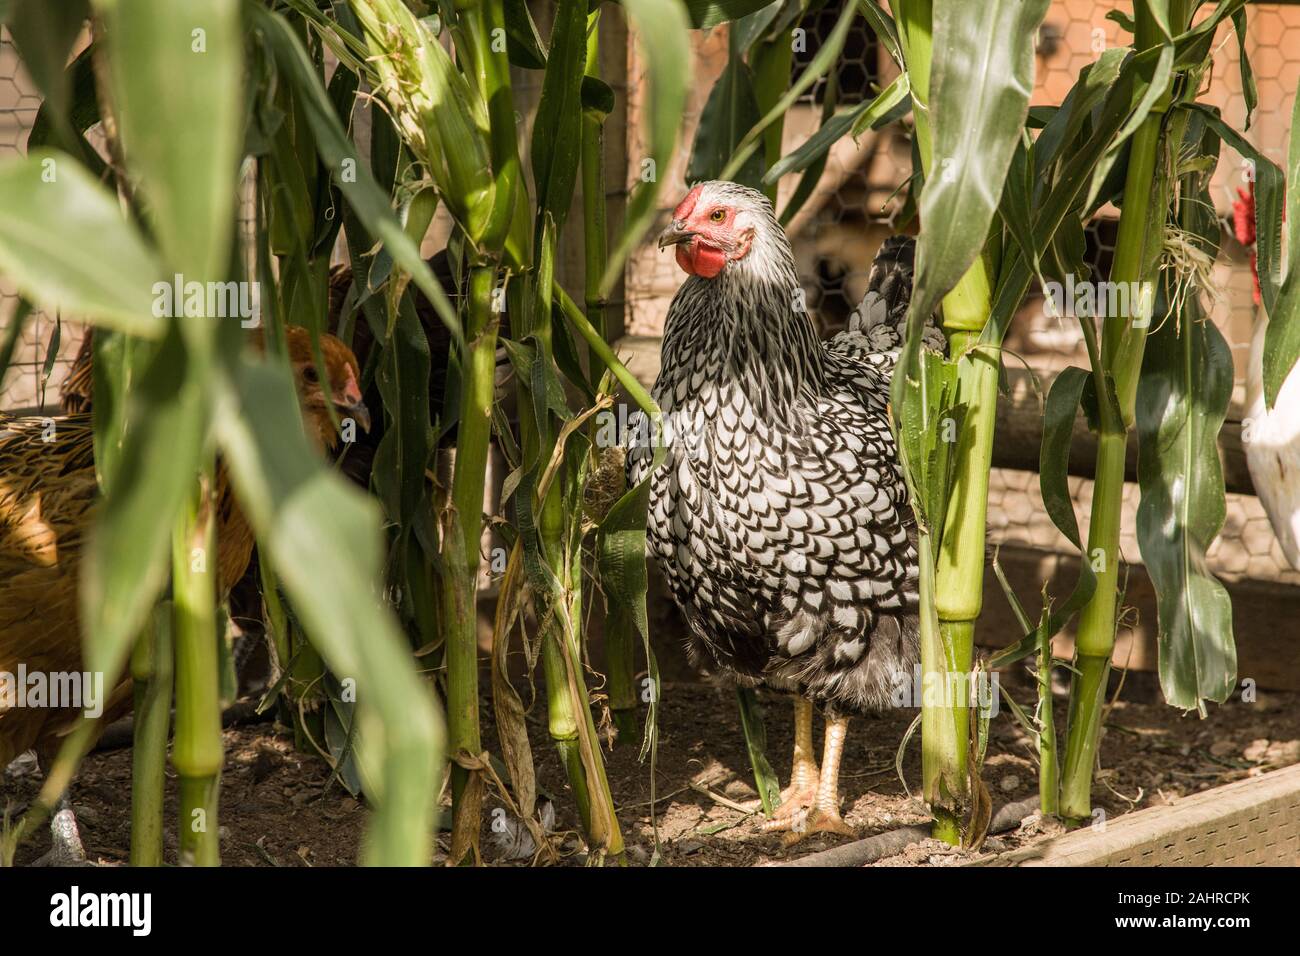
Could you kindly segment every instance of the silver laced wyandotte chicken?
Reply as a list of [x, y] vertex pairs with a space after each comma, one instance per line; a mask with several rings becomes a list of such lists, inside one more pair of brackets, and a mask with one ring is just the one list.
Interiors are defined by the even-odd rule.
[[[0, 416], [0, 674], [68, 674], [82, 671], [82, 634], [78, 619], [78, 588], [83, 550], [99, 499], [94, 463], [91, 415], [85, 412], [52, 418]], [[359, 389], [360, 372], [352, 352], [336, 337], [322, 334], [320, 345], [328, 380], [322, 382], [313, 358], [309, 332], [301, 327], [286, 329], [288, 352], [307, 435], [323, 452], [335, 447], [341, 439], [331, 420], [330, 409], [368, 429], [370, 420]], [[78, 709], [14, 706], [15, 700], [0, 697], [0, 772], [17, 756], [33, 748], [44, 765], [79, 716]], [[223, 596], [247, 569], [254, 542], [253, 535], [237, 504], [226, 470], [219, 462], [215, 482], [219, 593]], [[109, 693], [101, 727], [131, 707], [130, 685], [124, 683]], [[81, 398], [85, 408], [91, 403], [88, 389]], [[261, 346], [260, 332], [253, 343]]]
[[[887, 413], [890, 383], [911, 288], [913, 242], [900, 236], [886, 241], [872, 268], [868, 293], [845, 331], [822, 343], [804, 306], [790, 245], [765, 195], [734, 183], [715, 181], [696, 185], [677, 207], [658, 245], [675, 247], [676, 262], [688, 275], [669, 308], [662, 347], [662, 369], [653, 391], [673, 435], [664, 464], [651, 477], [647, 540], [687, 621], [689, 656], [745, 684], [794, 695], [795, 739], [792, 780], [766, 829], [792, 831], [787, 840], [816, 831], [852, 835], [839, 810], [838, 777], [850, 717], [886, 709], [918, 660], [918, 574], [914, 523]], [[652, 449], [637, 441], [628, 454], [629, 481], [640, 481], [651, 462]], [[813, 707], [824, 712], [826, 731], [820, 769], [815, 759], [812, 736]]]

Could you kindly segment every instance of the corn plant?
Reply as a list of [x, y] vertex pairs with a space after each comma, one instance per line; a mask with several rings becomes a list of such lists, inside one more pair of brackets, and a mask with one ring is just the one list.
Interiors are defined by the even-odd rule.
[[[494, 431], [509, 468], [508, 515], [494, 525], [510, 542], [494, 638], [492, 686], [498, 733], [513, 792], [501, 794], [533, 828], [536, 789], [521, 700], [504, 675], [504, 654], [525, 608], [536, 617], [550, 733], [561, 757], [584, 831], [596, 853], [621, 858], [622, 842], [585, 679], [586, 542], [597, 518], [582, 507], [599, 462], [591, 416], [609, 403], [609, 385], [618, 381], [650, 413], [654, 406], [605, 343], [604, 302], [632, 242], [653, 214], [658, 179], [650, 178], [632, 199], [627, 229], [610, 251], [605, 228], [601, 123], [614, 104], [612, 90], [597, 75], [599, 13], [579, 2], [562, 2], [545, 46], [523, 5], [488, 2], [423, 21], [392, 0], [356, 0], [329, 18], [308, 4], [292, 4], [348, 67], [364, 76], [380, 97], [420, 175], [415, 184], [445, 208], [455, 224], [450, 250], [466, 275], [463, 320], [467, 348], [454, 369], [461, 395], [449, 507], [443, 512], [442, 599], [448, 705], [453, 761], [453, 863], [475, 858], [484, 785], [493, 776], [480, 739], [475, 616], [488, 444]], [[645, 0], [624, 4], [633, 19], [662, 18], [668, 29], [645, 35], [647, 53], [656, 65], [652, 160], [664, 163], [671, 150], [685, 79], [659, 67], [685, 53], [685, 18], [673, 3]], [[613, 706], [626, 734], [634, 706], [631, 655], [637, 630], [644, 631], [644, 558], [641, 554], [641, 593], [609, 594]], [[584, 312], [556, 281], [553, 265], [579, 175], [583, 182]], [[528, 163], [535, 195], [530, 198], [517, 133], [508, 69], [510, 65], [545, 71]], [[517, 383], [518, 432], [496, 403], [496, 350], [502, 344]], [[582, 412], [570, 409], [562, 380], [590, 403]], [[592, 376], [600, 364], [614, 373], [604, 386]], [[622, 537], [607, 566], [628, 557]]]
[[[1024, 116], [1037, 138], [1013, 126], [1003, 131], [1005, 170], [989, 170], [963, 183], [964, 191], [997, 198], [1001, 253], [988, 321], [979, 337], [979, 347], [997, 347], [1033, 276], [1045, 281], [1084, 274], [1082, 226], [1105, 201], [1122, 206], [1120, 237], [1110, 281], [1153, 286], [1163, 271], [1168, 301], [1190, 309], [1205, 275], [1186, 263], [1213, 260], [1205, 223], [1170, 234], [1167, 224], [1203, 201], [1203, 184], [1179, 176], [1201, 175], [1217, 156], [1217, 143], [1199, 129], [1187, 143], [1188, 119], [1217, 25], [1231, 15], [1242, 31], [1241, 3], [1225, 2], [1192, 27], [1193, 4], [1137, 4], [1134, 14], [1135, 47], [1103, 52], [1059, 108], [1039, 108]], [[1133, 423], [1145, 342], [1154, 305], [1144, 297], [1129, 297], [1130, 307], [1098, 324], [1092, 315], [1079, 317], [1092, 362], [1091, 373], [1076, 369], [1058, 378], [1049, 397], [1040, 481], [1049, 513], [1067, 538], [1082, 545], [1064, 481], [1069, 429], [1081, 404], [1100, 439], [1093, 512], [1083, 571], [1070, 596], [1045, 614], [1017, 645], [992, 659], [995, 666], [1037, 653], [1041, 696], [1035, 722], [1043, 768], [1043, 806], [1073, 820], [1086, 819], [1106, 682], [1118, 614], [1119, 520], [1127, 432]], [[1170, 369], [1149, 368], [1151, 403], [1141, 480], [1143, 494], [1142, 545], [1160, 598], [1161, 670], [1166, 699], [1175, 706], [1203, 708], [1202, 700], [1223, 700], [1232, 688], [1235, 667], [1226, 595], [1204, 568], [1203, 554], [1221, 522], [1223, 492], [1213, 448], [1227, 398], [1222, 382], [1226, 353], [1215, 346], [1217, 333], [1193, 312], [1174, 324], [1185, 358], [1176, 392], [1197, 403], [1196, 431], [1169, 448], [1168, 436], [1189, 413], [1185, 403], [1166, 403], [1156, 412], [1154, 396], [1168, 397]], [[1080, 612], [1067, 737], [1058, 792], [1055, 776], [1056, 748], [1050, 703], [1051, 640], [1076, 612]], [[937, 300], [926, 288], [932, 238], [945, 239], [956, 208], [937, 205], [940, 186], [931, 175], [921, 196], [921, 265], [911, 320], [918, 321]], [[963, 116], [959, 100], [939, 96], [951, 55], [936, 68], [928, 114], [937, 132], [944, 129], [945, 117]], [[927, 408], [920, 370], [895, 383], [906, 449], [909, 416], [907, 388], [917, 409]], [[936, 51], [955, 13], [951, 5], [934, 4], [931, 21]], [[915, 478], [924, 446], [913, 443], [908, 462], [923, 499], [934, 473]], [[1193, 522], [1179, 493], [1189, 488], [1200, 499], [1200, 516]], [[982, 84], [956, 60], [963, 96]], [[957, 260], [950, 245], [936, 247], [944, 270]], [[1179, 529], [1173, 539], [1151, 532], [1159, 519]], [[959, 469], [947, 501], [950, 507], [967, 473]], [[971, 551], [970, 574], [982, 564], [982, 556]], [[970, 23], [950, 37], [976, 35]], [[1031, 34], [1033, 23], [1021, 23], [1021, 34]], [[945, 300], [945, 326], [952, 310]], [[986, 28], [977, 35], [1002, 35]]]
[[[394, 617], [378, 603], [378, 510], [324, 469], [307, 443], [285, 365], [245, 354], [238, 325], [197, 316], [158, 315], [153, 308], [154, 283], [178, 273], [200, 283], [241, 277], [232, 256], [240, 160], [261, 148], [244, 106], [246, 42], [255, 35], [302, 103], [320, 155], [345, 200], [432, 297], [435, 283], [379, 189], [357, 161], [296, 33], [276, 14], [229, 0], [177, 4], [105, 2], [92, 4], [94, 45], [65, 72], [62, 67], [87, 7], [69, 4], [71, 28], [34, 36], [23, 53], [43, 91], [76, 91], [70, 96], [46, 96], [28, 155], [0, 167], [0, 191], [7, 212], [0, 230], [0, 266], [32, 303], [92, 322], [112, 334], [97, 348], [96, 449], [104, 496], [82, 572], [86, 666], [113, 686], [131, 655], [142, 686], [136, 862], [157, 862], [158, 757], [165, 736], [168, 654], [155, 644], [170, 631], [145, 627], [170, 576], [173, 590], [177, 725], [173, 756], [182, 780], [181, 849], [193, 863], [216, 863], [216, 794], [221, 762], [215, 598], [205, 500], [215, 454], [230, 473], [239, 502], [305, 630], [334, 671], [357, 679], [360, 758], [375, 805], [366, 855], [371, 862], [426, 864], [431, 853], [431, 792], [441, 732], [432, 702], [417, 678]], [[91, 736], [84, 729], [75, 734], [37, 802], [36, 816], [56, 799]], [[110, 139], [111, 169], [92, 155], [83, 133], [99, 122]], [[98, 180], [107, 173], [117, 187], [117, 196]]]
[[[1113, 282], [1147, 284], [1160, 294], [1101, 322], [1080, 316], [1093, 368], [1068, 370], [1057, 379], [1046, 402], [1040, 482], [1048, 514], [1086, 558], [1068, 596], [1046, 604], [1036, 624], [1009, 593], [1025, 636], [989, 662], [998, 667], [1034, 655], [1038, 664], [1039, 703], [1025, 720], [1040, 745], [1043, 809], [1074, 819], [1087, 818], [1106, 679], [1119, 611], [1118, 518], [1127, 434], [1136, 420], [1144, 442], [1139, 539], [1158, 592], [1162, 686], [1171, 705], [1204, 711], [1204, 700], [1223, 700], [1231, 690], [1235, 665], [1226, 594], [1204, 568], [1204, 551], [1221, 525], [1223, 489], [1212, 451], [1225, 404], [1223, 352], [1196, 299], [1215, 251], [1214, 230], [1191, 210], [1205, 204], [1203, 175], [1217, 157], [1220, 137], [1257, 165], [1270, 198], [1258, 214], [1260, 235], [1278, 237], [1281, 225], [1281, 174], [1195, 98], [1217, 27], [1230, 18], [1240, 38], [1245, 32], [1244, 3], [1225, 0], [1193, 26], [1194, 3], [1138, 2], [1132, 16], [1115, 15], [1135, 37], [1133, 47], [1108, 50], [1086, 68], [1062, 105], [1030, 107], [1034, 35], [1047, 7], [1042, 3], [959, 4], [932, 0], [898, 0], [892, 18], [873, 2], [858, 6], [903, 72], [895, 83], [851, 110], [826, 109], [820, 131], [764, 173], [764, 184], [793, 171], [815, 178], [828, 149], [841, 136], [912, 113], [920, 235], [909, 339], [895, 380], [894, 413], [921, 537], [923, 681], [950, 688], [973, 670], [975, 625], [982, 606], [986, 502], [1002, 338], [1031, 284], [1084, 276], [1083, 225], [1108, 201], [1123, 207]], [[986, 795], [978, 779], [981, 721], [968, 716], [965, 691], [943, 704], [922, 703], [923, 792], [935, 815], [936, 837], [976, 841]], [[1078, 530], [1065, 479], [1070, 430], [1081, 406], [1099, 437], [1097, 488], [1086, 549]], [[1269, 380], [1275, 389], [1296, 358], [1280, 243], [1274, 237], [1268, 254], [1271, 265]], [[1051, 709], [1052, 640], [1080, 613], [1067, 739], [1059, 757]], [[918, 336], [924, 319], [941, 305], [950, 359], [923, 353]], [[1168, 341], [1142, 378], [1144, 341], [1153, 327]], [[1254, 103], [1253, 83], [1243, 51], [1243, 83], [1249, 107]], [[745, 156], [738, 151], [726, 172], [739, 173]], [[1172, 540], [1157, 529], [1176, 527]]]

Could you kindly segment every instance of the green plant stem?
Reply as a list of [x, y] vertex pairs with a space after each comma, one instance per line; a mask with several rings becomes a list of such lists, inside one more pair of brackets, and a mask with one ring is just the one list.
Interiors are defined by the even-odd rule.
[[[613, 330], [607, 327], [605, 311], [606, 301], [599, 285], [608, 261], [608, 241], [606, 215], [607, 192], [604, 158], [604, 116], [588, 109], [582, 116], [581, 175], [584, 227], [584, 295], [587, 320], [608, 340], [612, 332], [621, 333], [621, 329]], [[599, 50], [599, 24], [600, 12], [599, 8], [589, 15], [586, 75], [600, 79]]]
[[[1128, 431], [1133, 423], [1137, 386], [1148, 327], [1134, 319], [1150, 317], [1122, 314], [1105, 317], [1101, 354], [1103, 377], [1113, 381], [1118, 405], [1118, 422], [1104, 399], [1086, 558], [1091, 561], [1097, 576], [1096, 592], [1081, 613], [1078, 625], [1061, 792], [1060, 814], [1069, 822], [1083, 822], [1091, 817], [1091, 784], [1099, 745], [1106, 690], [1117, 625], [1119, 548]], [[1110, 281], [1117, 283], [1151, 282], [1155, 277], [1164, 236], [1169, 193], [1169, 171], [1162, 162], [1167, 94], [1133, 134], [1126, 173], [1123, 205]], [[1147, 7], [1138, 7], [1136, 46], [1144, 50], [1160, 43], [1160, 32]], [[1192, 11], [1187, 0], [1161, 0], [1176, 32], [1188, 23]]]
[[[789, 35], [782, 35], [769, 42], [761, 42], [751, 51], [750, 61], [753, 71], [753, 84], [759, 115], [766, 116], [789, 88], [794, 45]], [[784, 114], [771, 123], [763, 132], [764, 166], [769, 169], [780, 159], [784, 128]], [[778, 193], [778, 182], [774, 182], [764, 191], [775, 206]]]
[[[625, 863], [623, 838], [617, 816], [591, 707], [586, 704], [588, 695], [582, 676], [584, 672], [581, 650], [578, 644], [578, 633], [575, 626], [562, 631], [567, 657], [567, 675], [571, 698], [582, 703], [581, 718], [586, 726], [579, 729], [579, 746], [588, 751], [582, 754], [584, 775], [589, 801], [589, 835], [594, 849], [602, 849], [613, 860], [621, 864]], [[577, 622], [581, 616], [581, 592], [575, 590], [568, 612], [568, 621]], [[575, 574], [580, 572], [575, 564]]]
[[1105, 691], [1115, 636], [1118, 581], [1118, 552], [1127, 439], [1127, 431], [1113, 431], [1100, 434], [1087, 560], [1091, 560], [1097, 575], [1096, 594], [1081, 613], [1077, 633], [1062, 784], [1061, 814], [1069, 820], [1082, 820], [1090, 817], [1091, 780], [1099, 741]]
[[497, 40], [505, 36], [503, 0], [479, 0], [464, 12], [464, 21], [471, 36], [476, 71], [489, 119], [489, 143], [495, 192], [490, 215], [481, 235], [477, 237], [483, 248], [497, 255], [504, 249], [516, 211], [515, 201], [521, 173], [517, 141], [517, 127], [506, 44]]
[[747, 748], [747, 752], [764, 815], [770, 818], [780, 803], [780, 785], [766, 755], [767, 739], [763, 711], [755, 689], [737, 685], [736, 690], [738, 708]]
[[919, 587], [920, 593], [919, 637], [922, 678], [921, 724], [923, 796], [931, 809], [934, 821], [932, 831], [935, 838], [954, 844], [961, 840], [961, 814], [956, 797], [965, 782], [966, 753], [961, 744], [968, 736], [968, 730], [957, 726], [951, 709], [945, 707], [943, 699], [952, 662], [944, 642], [942, 627], [932, 610], [935, 606], [933, 546], [929, 532], [922, 529], [918, 536]]
[[[939, 620], [939, 651], [921, 664], [927, 681], [940, 680], [960, 693], [923, 696], [922, 740], [927, 800], [938, 794], [939, 803], [932, 803], [935, 838], [954, 844], [961, 841], [960, 819], [969, 800], [969, 723], [967, 682], [974, 656], [975, 624], [982, 610], [988, 486], [996, 419], [1000, 359], [994, 351], [975, 348], [990, 315], [999, 257], [998, 241], [991, 236], [983, 252], [944, 300], [943, 315], [950, 356], [958, 362], [958, 400], [968, 406], [958, 434], [954, 481], [935, 566], [934, 606]], [[932, 0], [908, 0], [899, 6], [899, 27], [912, 89], [916, 135], [923, 171], [929, 171], [932, 157], [932, 137], [928, 107], [932, 44]], [[953, 731], [934, 739], [941, 720]], [[941, 663], [948, 673], [939, 674]]]
[[1043, 814], [1055, 816], [1059, 814], [1060, 779], [1051, 682], [1053, 663], [1052, 645], [1050, 636], [1040, 639], [1037, 663], [1037, 680], [1038, 699], [1037, 714], [1039, 730], [1038, 738], [1040, 809]]
[[451, 774], [454, 825], [458, 832], [477, 833], [482, 801], [467, 798], [468, 771], [455, 760], [459, 757], [477, 758], [482, 750], [480, 737], [476, 598], [479, 571], [483, 505], [490, 434], [490, 413], [494, 398], [495, 356], [498, 320], [491, 307], [496, 269], [482, 264], [470, 268], [467, 307], [464, 324], [467, 341], [466, 359], [462, 366], [462, 389], [452, 490], [453, 527], [444, 539], [447, 597], [444, 606], [448, 623], [446, 647], [448, 731], [452, 761]]
[[223, 758], [216, 617], [216, 566], [210, 467], [201, 484], [201, 493], [177, 522], [173, 537], [173, 627], [175, 657], [176, 721], [172, 760], [179, 778], [180, 857], [183, 864], [212, 867], [220, 864], [217, 811], [219, 784]]
[[166, 610], [160, 609], [137, 641], [130, 660], [134, 699], [130, 862], [132, 866], [157, 867], [163, 864], [163, 808], [168, 734], [170, 727], [173, 690], [173, 646]]
[[591, 833], [591, 800], [582, 761], [578, 726], [567, 684], [567, 672], [562, 645], [552, 631], [543, 638], [542, 659], [548, 709], [548, 732], [566, 770], [584, 833]]
[[620, 746], [636, 743], [640, 732], [636, 710], [638, 697], [635, 676], [635, 651], [639, 642], [633, 622], [621, 621], [613, 622], [607, 617], [604, 638], [607, 678], [607, 691], [611, 715], [617, 734], [615, 743]]
[[[582, 116], [581, 168], [584, 256], [584, 302], [587, 321], [608, 341], [622, 329], [611, 328], [614, 316], [606, 314], [606, 299], [599, 287], [608, 262], [606, 210], [606, 180], [603, 155], [604, 139], [603, 130], [604, 116], [588, 109]], [[613, 621], [607, 618], [604, 639], [608, 699], [612, 719], [617, 731], [616, 743], [621, 746], [635, 742], [638, 734], [636, 714], [637, 698], [635, 683], [635, 650], [639, 640], [631, 621]], [[599, 79], [599, 8], [589, 15], [586, 74]], [[588, 347], [588, 367], [592, 363]]]

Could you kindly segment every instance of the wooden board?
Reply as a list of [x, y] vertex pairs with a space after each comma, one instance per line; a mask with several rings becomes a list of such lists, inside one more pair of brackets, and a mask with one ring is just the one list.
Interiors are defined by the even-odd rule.
[[1289, 866], [1300, 865], [1300, 764], [1186, 797], [1169, 806], [1147, 808], [1101, 824], [1076, 830], [1022, 849], [965, 864], [971, 866]]

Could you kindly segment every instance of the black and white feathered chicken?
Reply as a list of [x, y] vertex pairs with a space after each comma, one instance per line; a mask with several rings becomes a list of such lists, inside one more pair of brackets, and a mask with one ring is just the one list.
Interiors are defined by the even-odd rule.
[[[768, 829], [852, 834], [839, 813], [838, 776], [849, 717], [886, 708], [918, 659], [917, 558], [912, 518], [887, 412], [890, 383], [911, 288], [913, 244], [901, 236], [886, 241], [872, 268], [867, 295], [845, 331], [822, 343], [807, 313], [790, 246], [765, 195], [732, 182], [697, 184], [676, 209], [658, 244], [675, 246], [677, 262], [688, 275], [667, 313], [660, 375], [652, 391], [674, 436], [665, 462], [652, 477], [648, 524], [649, 544], [689, 625], [688, 649], [693, 659], [730, 673], [740, 682], [795, 694], [795, 742], [792, 781]], [[825, 713], [826, 734], [820, 771], [812, 751], [813, 705]], [[638, 481], [650, 465], [651, 449], [639, 446], [628, 453], [629, 480]]]

